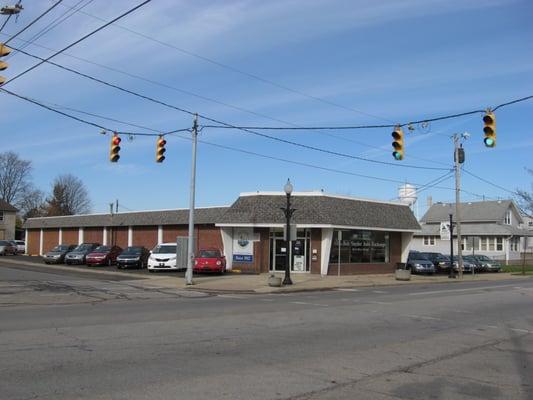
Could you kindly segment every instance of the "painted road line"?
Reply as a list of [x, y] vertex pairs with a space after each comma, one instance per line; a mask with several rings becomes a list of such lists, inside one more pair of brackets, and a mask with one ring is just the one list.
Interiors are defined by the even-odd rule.
[[441, 318], [437, 318], [428, 316], [414, 315], [402, 315], [402, 316], [410, 318], [418, 319], [429, 320], [435, 320], [442, 321], [442, 319]]
[[323, 304], [311, 303], [305, 302], [293, 301], [289, 303], [301, 305], [308, 305], [315, 306], [328, 307], [328, 305], [327, 304]]
[[409, 293], [410, 296], [416, 296], [432, 294], [447, 293], [461, 292], [472, 291], [476, 291], [490, 289], [495, 289], [507, 287], [514, 287], [514, 285], [510, 284], [508, 285], [498, 285], [492, 286], [478, 287], [459, 289], [451, 289], [443, 290], [429, 291], [421, 292]]
[[373, 290], [372, 293], [380, 294], [384, 294], [388, 293], [387, 291], [375, 290]]
[[338, 291], [355, 292], [361, 291], [359, 289], [349, 288], [337, 288], [334, 290]]

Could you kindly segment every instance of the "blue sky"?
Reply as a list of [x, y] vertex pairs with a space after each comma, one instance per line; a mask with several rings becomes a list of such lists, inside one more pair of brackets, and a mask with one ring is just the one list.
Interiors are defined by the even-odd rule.
[[[113, 25], [69, 50], [68, 54], [147, 78], [175, 88], [161, 87], [60, 54], [54, 61], [127, 88], [234, 125], [319, 126], [385, 124], [415, 120], [484, 108], [533, 94], [533, 3], [529, 1], [496, 0], [320, 1], [187, 1], [155, 0], [117, 24], [156, 40], [149, 40]], [[188, 207], [191, 142], [181, 137], [168, 137], [167, 158], [163, 164], [155, 164], [155, 138], [123, 137], [120, 163], [108, 162], [110, 136], [101, 135], [97, 129], [65, 118], [2, 93], [2, 151], [12, 150], [34, 163], [34, 185], [47, 192], [55, 175], [69, 172], [81, 178], [89, 189], [94, 211], [108, 211], [108, 203], [116, 199], [129, 210]], [[320, 148], [381, 161], [446, 169], [454, 154], [450, 135], [467, 131], [471, 136], [465, 143], [468, 170], [508, 189], [530, 188], [531, 177], [524, 168], [532, 166], [533, 137], [529, 134], [533, 100], [497, 110], [497, 148], [484, 148], [481, 114], [431, 123], [429, 128], [406, 132], [405, 161], [395, 162], [391, 155], [391, 130], [265, 132], [274, 136]], [[331, 193], [386, 200], [396, 198], [399, 184], [296, 165], [199, 143], [198, 155], [197, 206], [228, 205], [242, 192], [281, 190], [288, 176], [297, 190], [322, 190]], [[163, 131], [191, 127], [191, 116], [126, 94], [44, 64], [5, 88], [44, 102], [68, 107]], [[342, 171], [422, 184], [443, 175], [446, 171], [417, 169], [371, 163], [317, 152], [272, 141], [240, 131], [205, 128], [199, 136], [202, 141]], [[101, 21], [78, 12], [35, 42], [56, 51], [100, 25]], [[110, 20], [133, 6], [132, 1], [85, 0], [83, 11]], [[12, 18], [2, 33], [14, 34], [54, 2], [27, 0], [16, 24]], [[510, 194], [464, 174], [463, 186], [467, 191], [490, 198], [507, 198]], [[428, 194], [436, 201], [453, 201], [452, 178], [420, 194], [420, 213], [424, 211]], [[3, 74], [8, 79], [36, 62], [23, 54], [14, 54]], [[172, 47], [183, 49], [294, 90], [287, 90], [202, 60]], [[26, 40], [68, 9], [61, 5], [19, 38]], [[139, 128], [73, 113], [115, 130], [149, 132]], [[30, 44], [25, 50], [43, 57], [53, 52]], [[200, 95], [253, 112], [244, 112], [182, 92]], [[463, 200], [479, 200], [479, 196], [463, 193]], [[307, 97], [295, 92], [318, 97], [339, 107]], [[12, 45], [19, 48], [24, 42], [14, 39]], [[62, 3], [72, 6], [78, 2], [66, 0]]]

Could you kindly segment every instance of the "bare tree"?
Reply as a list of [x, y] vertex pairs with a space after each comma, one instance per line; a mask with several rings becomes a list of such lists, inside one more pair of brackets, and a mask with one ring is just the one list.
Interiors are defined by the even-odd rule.
[[20, 158], [16, 153], [10, 151], [8, 152], [0, 153], [0, 198], [17, 207], [21, 207], [21, 203], [32, 189], [31, 180], [31, 162]]
[[[529, 192], [525, 190], [517, 189], [517, 197], [518, 202], [522, 209], [528, 213], [529, 215], [533, 215], [533, 191]], [[531, 169], [526, 168], [529, 174], [533, 175], [533, 170]], [[533, 186], [532, 184], [532, 188], [533, 190]]]
[[25, 193], [19, 205], [19, 214], [23, 220], [30, 218], [47, 216], [47, 204], [45, 198], [45, 194], [41, 190], [35, 189], [31, 189], [26, 193]]
[[52, 216], [81, 214], [90, 212], [91, 206], [88, 192], [83, 183], [80, 179], [70, 174], [65, 174], [57, 176], [54, 181], [51, 195], [47, 200], [47, 215]]

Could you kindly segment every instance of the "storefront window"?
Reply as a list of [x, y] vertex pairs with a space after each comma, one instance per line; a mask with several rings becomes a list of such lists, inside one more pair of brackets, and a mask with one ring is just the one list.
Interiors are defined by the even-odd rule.
[[389, 234], [386, 232], [355, 230], [345, 230], [343, 231], [334, 231], [331, 251], [330, 256], [330, 263], [338, 263], [340, 254], [340, 263], [382, 263], [389, 262]]

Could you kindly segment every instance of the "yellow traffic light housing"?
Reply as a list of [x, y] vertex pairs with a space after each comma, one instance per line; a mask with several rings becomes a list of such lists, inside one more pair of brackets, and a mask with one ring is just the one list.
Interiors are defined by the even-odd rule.
[[[3, 57], [10, 54], [12, 50], [8, 47], [6, 46], [2, 43], [0, 43], [0, 57]], [[7, 62], [0, 61], [0, 70], [5, 70], [8, 66]], [[0, 76], [0, 85], [4, 84], [6, 82], [6, 78], [2, 76]]]
[[495, 147], [496, 143], [496, 121], [495, 116], [493, 112], [489, 110], [487, 110], [483, 118], [484, 126], [483, 130], [485, 135], [484, 142], [485, 146], [490, 148]]
[[166, 143], [166, 141], [163, 136], [159, 136], [157, 140], [156, 147], [156, 162], [161, 163], [165, 160], [165, 158], [164, 154], [166, 151], [165, 147]]
[[110, 161], [112, 162], [116, 162], [119, 160], [120, 156], [119, 154], [120, 150], [120, 146], [121, 138], [115, 133], [112, 138], [110, 146]]
[[395, 160], [403, 160], [404, 156], [404, 135], [403, 131], [400, 126], [397, 126], [392, 133], [393, 140], [392, 145], [393, 149], [393, 153], [392, 154]]

